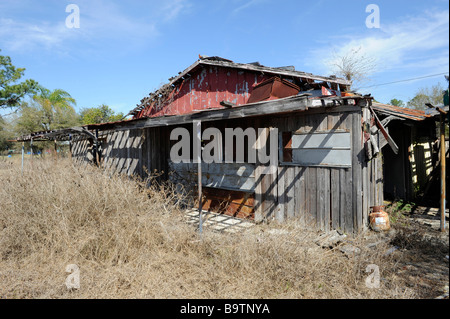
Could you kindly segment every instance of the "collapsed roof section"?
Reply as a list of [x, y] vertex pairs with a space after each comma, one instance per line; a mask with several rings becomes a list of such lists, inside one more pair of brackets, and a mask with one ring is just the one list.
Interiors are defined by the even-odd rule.
[[96, 140], [96, 136], [85, 127], [73, 127], [64, 129], [35, 132], [25, 135], [21, 136], [14, 140], [15, 142], [36, 141], [44, 141], [51, 140], [66, 141], [70, 140], [72, 137], [77, 136], [85, 137]]

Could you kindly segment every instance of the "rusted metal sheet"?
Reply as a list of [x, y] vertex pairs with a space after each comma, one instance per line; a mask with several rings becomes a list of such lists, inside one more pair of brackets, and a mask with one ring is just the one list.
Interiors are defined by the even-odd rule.
[[252, 94], [248, 100], [248, 103], [252, 103], [261, 101], [270, 100], [292, 96], [298, 94], [300, 90], [298, 86], [286, 80], [282, 79], [278, 77], [272, 77], [272, 78], [265, 80], [262, 82], [254, 85]]
[[373, 110], [379, 113], [383, 113], [389, 115], [394, 115], [398, 117], [411, 120], [420, 121], [424, 120], [427, 118], [432, 117], [423, 110], [418, 110], [402, 107], [395, 106], [376, 102], [372, 102], [372, 106]]
[[254, 194], [250, 193], [235, 191], [213, 189], [205, 187], [203, 191], [203, 200], [202, 204], [203, 210], [227, 215], [240, 218], [250, 219], [254, 219]]

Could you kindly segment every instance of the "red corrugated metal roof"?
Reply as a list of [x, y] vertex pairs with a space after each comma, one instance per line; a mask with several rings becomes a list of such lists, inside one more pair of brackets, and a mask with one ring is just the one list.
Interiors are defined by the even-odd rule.
[[[165, 84], [158, 90], [149, 94], [149, 96], [143, 98], [136, 108], [130, 111], [127, 115], [132, 115], [136, 118], [153, 116], [185, 114], [199, 109], [197, 102], [202, 101], [201, 109], [220, 107], [219, 96], [210, 97], [212, 94], [219, 95], [230, 95], [223, 99], [235, 104], [245, 104], [252, 87], [247, 88], [255, 83], [269, 78], [275, 75], [284, 77], [300, 79], [306, 83], [311, 83], [318, 81], [333, 83], [337, 86], [347, 87], [351, 83], [344, 79], [332, 76], [330, 77], [319, 76], [304, 72], [297, 71], [292, 67], [283, 67], [277, 68], [264, 66], [258, 63], [236, 63], [229, 60], [218, 57], [199, 57], [201, 58], [176, 76], [169, 79], [169, 83]], [[188, 93], [193, 92], [189, 98], [190, 102], [179, 100], [174, 103], [169, 102], [170, 99], [176, 99]], [[208, 70], [207, 74], [202, 75], [202, 79], [196, 81], [190, 76], [198, 76], [200, 67], [203, 70]], [[222, 70], [219, 75], [215, 75], [218, 69]], [[203, 81], [203, 76], [209, 76], [207, 80]], [[229, 75], [229, 78], [222, 76], [225, 74]], [[201, 96], [198, 96], [197, 92], [200, 92]], [[224, 77], [219, 79], [217, 76]], [[209, 87], [210, 84], [215, 87]], [[245, 101], [239, 101], [245, 98]]]

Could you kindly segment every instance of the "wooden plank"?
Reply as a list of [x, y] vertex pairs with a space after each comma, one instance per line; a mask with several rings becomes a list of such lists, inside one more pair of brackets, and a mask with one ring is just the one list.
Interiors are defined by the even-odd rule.
[[330, 170], [330, 180], [331, 178], [330, 184], [331, 200], [330, 198], [331, 203], [330, 208], [331, 206], [331, 225], [332, 229], [340, 229], [340, 202], [341, 198], [340, 189], [340, 173], [341, 169], [334, 169], [334, 168]]
[[324, 211], [324, 202], [325, 198], [324, 189], [325, 188], [324, 181], [324, 176], [323, 172], [326, 170], [318, 167], [316, 171], [317, 172], [316, 179], [317, 177], [316, 199], [316, 212], [317, 228], [321, 230], [324, 230], [324, 221], [323, 217]]
[[283, 222], [285, 219], [286, 214], [285, 213], [285, 200], [286, 196], [285, 191], [285, 179], [286, 167], [278, 167], [278, 172], [277, 176], [278, 180], [277, 182], [278, 192], [278, 206], [276, 212], [275, 217], [278, 222]]
[[362, 194], [362, 158], [363, 150], [362, 143], [361, 116], [361, 112], [356, 112], [352, 114], [352, 140], [352, 165], [353, 199], [353, 232], [355, 233], [359, 231], [361, 227], [362, 223], [362, 213], [363, 209]]
[[295, 213], [295, 168], [293, 167], [288, 167], [286, 171], [286, 176], [285, 181], [287, 196], [286, 195], [287, 207], [287, 218], [290, 219], [294, 217]]
[[309, 213], [308, 224], [312, 227], [316, 227], [317, 225], [317, 206], [316, 204], [318, 199], [317, 198], [317, 170], [318, 168], [309, 167], [308, 170], [308, 179], [307, 194], [307, 198]]
[[330, 217], [329, 219], [330, 209], [330, 172], [328, 168], [317, 168], [317, 196], [316, 200], [317, 210], [317, 218], [318, 228], [325, 231], [329, 230], [329, 225]]
[[362, 161], [362, 186], [363, 190], [362, 203], [362, 217], [361, 226], [365, 228], [368, 224], [368, 220], [369, 204], [369, 194], [370, 190], [369, 185], [369, 174], [368, 163], [364, 158]]
[[[264, 175], [260, 173], [264, 167], [258, 162], [258, 156], [257, 158], [257, 162], [255, 166], [255, 215], [254, 220], [258, 223], [263, 221], [264, 220], [263, 209], [263, 188], [262, 184]], [[259, 127], [261, 126], [261, 122], [259, 118], [255, 120], [255, 125]], [[261, 147], [259, 140], [258, 138], [257, 141], [257, 148]]]
[[304, 223], [303, 214], [301, 213], [304, 200], [304, 180], [303, 171], [305, 168], [296, 166], [298, 167], [294, 167], [295, 173], [295, 191], [294, 189], [295, 197], [295, 210], [294, 215], [300, 222], [302, 226]]

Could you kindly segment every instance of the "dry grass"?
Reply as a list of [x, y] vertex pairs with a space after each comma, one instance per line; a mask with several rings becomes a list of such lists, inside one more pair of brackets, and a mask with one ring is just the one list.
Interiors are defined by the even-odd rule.
[[[362, 248], [360, 256], [348, 258], [338, 251], [322, 249], [312, 241], [318, 234], [302, 230], [294, 223], [283, 225], [258, 225], [245, 233], [235, 234], [222, 234], [205, 229], [201, 239], [195, 228], [184, 222], [182, 210], [174, 203], [175, 198], [167, 188], [142, 188], [143, 184], [125, 177], [110, 175], [92, 167], [77, 167], [67, 160], [36, 160], [32, 171], [28, 165], [22, 178], [19, 166], [0, 161], [0, 298], [416, 298], [414, 290], [407, 288], [401, 278], [396, 276], [395, 261], [392, 256], [384, 256], [387, 246], [380, 245], [375, 249], [363, 248], [362, 239], [356, 238], [353, 244]], [[64, 284], [68, 274], [64, 270], [69, 263], [80, 267], [80, 289], [69, 291]], [[368, 264], [379, 265], [382, 279], [380, 288], [372, 289], [366, 287], [365, 280], [368, 275], [365, 271]], [[284, 230], [277, 234], [272, 233], [273, 228]]]

